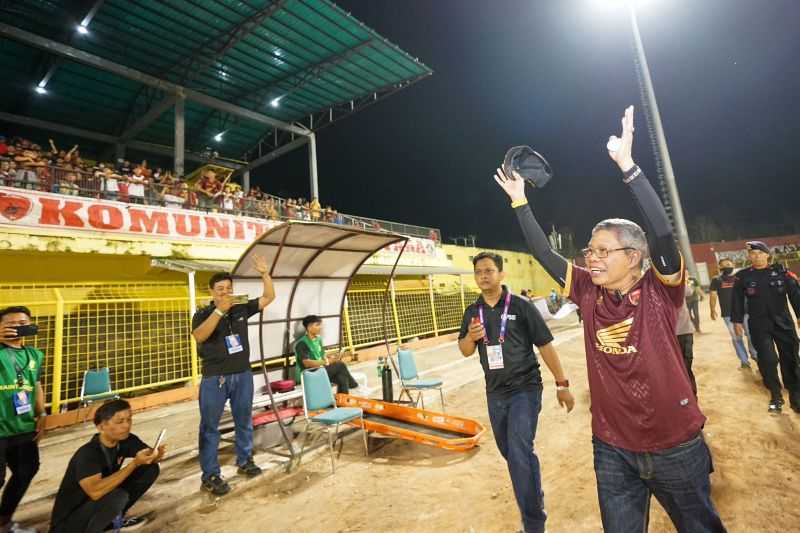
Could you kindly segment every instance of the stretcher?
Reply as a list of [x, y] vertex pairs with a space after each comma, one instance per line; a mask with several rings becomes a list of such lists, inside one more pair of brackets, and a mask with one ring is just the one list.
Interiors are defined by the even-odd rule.
[[[336, 394], [337, 407], [357, 407], [363, 409], [365, 430], [369, 432], [410, 441], [452, 451], [467, 451], [477, 446], [485, 430], [484, 426], [475, 420], [427, 410], [422, 410], [406, 405], [381, 401], [344, 394]], [[360, 420], [354, 420], [348, 424], [360, 428]]]

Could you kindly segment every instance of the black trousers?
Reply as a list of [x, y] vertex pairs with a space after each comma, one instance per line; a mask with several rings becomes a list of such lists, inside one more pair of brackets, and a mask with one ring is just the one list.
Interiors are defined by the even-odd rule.
[[695, 377], [692, 370], [693, 356], [693, 334], [677, 335], [678, 342], [682, 352], [684, 362], [691, 384], [694, 395], [697, 397], [697, 389]]
[[11, 477], [3, 492], [0, 502], [0, 517], [6, 517], [11, 518], [37, 472], [40, 466], [38, 444], [33, 440], [35, 433], [27, 433], [8, 437], [0, 438], [0, 488], [5, 484], [6, 466], [11, 472]]
[[71, 513], [65, 521], [52, 529], [50, 533], [70, 533], [74, 532], [91, 533], [100, 533], [111, 524], [115, 517], [125, 514], [155, 482], [159, 474], [159, 467], [155, 464], [140, 466], [118, 487], [95, 502], [89, 499]]
[[358, 386], [358, 384], [351, 375], [346, 364], [340, 361], [337, 361], [325, 366], [325, 368], [331, 382], [337, 385], [338, 392], [345, 394], [349, 393], [350, 388], [354, 388]]
[[699, 300], [695, 301], [686, 301], [688, 311], [689, 311], [690, 318], [694, 326], [695, 331], [699, 332], [700, 330], [699, 302]]
[[773, 400], [782, 399], [781, 383], [778, 377], [778, 369], [779, 363], [785, 388], [789, 391], [791, 405], [800, 407], [800, 358], [798, 354], [800, 342], [794, 329], [789, 330], [781, 328], [774, 324], [768, 325], [759, 325], [754, 329], [751, 321], [750, 328], [752, 340], [758, 355], [758, 366], [765, 386], [770, 392]]

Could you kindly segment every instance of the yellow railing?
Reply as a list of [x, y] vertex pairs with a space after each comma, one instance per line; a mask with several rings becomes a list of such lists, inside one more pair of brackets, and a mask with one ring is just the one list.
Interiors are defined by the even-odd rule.
[[[34, 321], [39, 327], [39, 334], [29, 340], [29, 344], [45, 352], [45, 362], [41, 379], [46, 395], [46, 401], [53, 413], [79, 401], [84, 374], [87, 370], [106, 367], [111, 369], [113, 391], [120, 394], [159, 388], [192, 381], [197, 371], [197, 353], [190, 336], [190, 305], [187, 285], [173, 282], [147, 283], [88, 283], [39, 285], [31, 284], [0, 284], [0, 306], [25, 305], [31, 309]], [[459, 329], [465, 303], [473, 302], [477, 293], [461, 285], [457, 291], [441, 292], [433, 288], [430, 280], [420, 280], [408, 286], [399, 286], [390, 291], [386, 323], [390, 342], [397, 343], [416, 337], [447, 333]], [[386, 285], [355, 283], [348, 292], [342, 323], [342, 345], [351, 351], [383, 342], [384, 337], [382, 312]], [[208, 298], [197, 294], [199, 302]]]

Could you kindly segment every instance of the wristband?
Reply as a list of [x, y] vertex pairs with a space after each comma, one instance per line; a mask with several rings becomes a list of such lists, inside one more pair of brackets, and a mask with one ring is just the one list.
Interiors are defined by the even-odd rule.
[[225, 313], [220, 310], [221, 309], [215, 308], [213, 312], [219, 316], [222, 317], [226, 316], [225, 315]]
[[569, 380], [564, 380], [562, 381], [555, 381], [556, 386], [558, 390], [568, 389], [569, 387]]
[[511, 203], [511, 207], [514, 208], [520, 207], [528, 204], [528, 202], [527, 198], [525, 198], [518, 200], [514, 201]]
[[630, 169], [622, 174], [624, 175], [623, 182], [627, 185], [642, 174], [642, 172], [638, 165], [635, 165]]

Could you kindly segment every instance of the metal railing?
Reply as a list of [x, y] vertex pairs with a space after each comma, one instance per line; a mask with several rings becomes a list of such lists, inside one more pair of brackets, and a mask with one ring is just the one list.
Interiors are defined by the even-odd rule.
[[[33, 322], [40, 326], [38, 335], [27, 340], [27, 344], [45, 352], [41, 379], [45, 392], [46, 403], [54, 413], [79, 402], [84, 373], [88, 370], [107, 367], [111, 370], [112, 386], [115, 393], [129, 394], [189, 383], [197, 383], [199, 366], [195, 344], [190, 335], [190, 307], [188, 285], [171, 282], [114, 283], [113, 282], [64, 284], [0, 284], [0, 308], [12, 305], [25, 305], [31, 309]], [[399, 343], [415, 337], [438, 335], [458, 330], [466, 303], [474, 301], [477, 293], [462, 284], [460, 276], [458, 288], [439, 292], [426, 280], [415, 287], [391, 289], [387, 319], [389, 342]], [[348, 292], [342, 320], [342, 348], [352, 352], [359, 348], [382, 343], [384, 339], [382, 310], [386, 285], [355, 283]], [[207, 294], [196, 294], [197, 300], [207, 300]]]
[[115, 178], [114, 190], [109, 190], [108, 179], [100, 174], [87, 171], [48, 166], [39, 171], [23, 171], [1, 181], [5, 186], [92, 198], [97, 198], [204, 211], [211, 211], [274, 220], [312, 220], [354, 226], [365, 229], [382, 230], [441, 242], [441, 233], [439, 229], [338, 213], [331, 213], [324, 209], [313, 211], [302, 206], [290, 206], [285, 199], [263, 193], [263, 199], [245, 196], [226, 206], [220, 198], [210, 201], [200, 198], [200, 193], [192, 190], [184, 199], [171, 194], [167, 195], [149, 185], [144, 187], [144, 196], [139, 199], [131, 196], [126, 190], [125, 179]]

